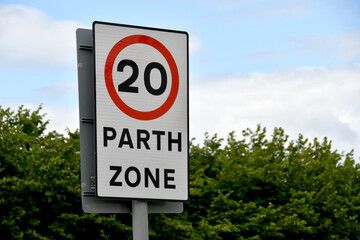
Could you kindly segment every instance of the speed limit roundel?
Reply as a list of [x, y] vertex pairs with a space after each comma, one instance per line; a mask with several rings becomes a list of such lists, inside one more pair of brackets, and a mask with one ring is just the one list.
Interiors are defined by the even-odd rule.
[[[150, 120], [158, 118], [167, 112], [173, 104], [177, 96], [179, 85], [179, 76], [177, 67], [174, 59], [171, 54], [165, 46], [154, 38], [144, 35], [131, 35], [119, 40], [110, 51], [106, 60], [105, 69], [105, 80], [107, 89], [112, 100], [118, 108], [130, 117], [140, 120]], [[149, 111], [139, 111], [127, 105], [119, 96], [113, 82], [113, 69], [116, 58], [121, 51], [127, 47], [134, 44], [145, 44], [151, 46], [161, 53], [166, 60], [170, 68], [172, 81], [170, 93], [165, 102], [159, 108]], [[163, 66], [158, 63], [154, 62], [145, 67], [145, 84], [149, 92], [155, 95], [162, 94], [167, 83], [166, 73]], [[132, 77], [128, 78], [119, 88], [123, 91], [133, 92], [137, 89], [130, 85], [137, 80], [138, 67], [134, 61], [128, 60], [123, 61], [119, 63], [123, 63], [123, 66], [130, 66], [133, 70]], [[153, 69], [158, 69], [161, 74], [162, 81], [158, 90], [151, 87], [150, 80], [150, 71]]]

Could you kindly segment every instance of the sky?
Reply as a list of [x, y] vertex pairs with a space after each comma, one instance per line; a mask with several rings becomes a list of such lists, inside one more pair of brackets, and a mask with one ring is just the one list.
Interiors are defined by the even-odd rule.
[[202, 143], [205, 132], [226, 139], [230, 131], [235, 131], [240, 140], [242, 130], [248, 128], [255, 129], [258, 124], [266, 128], [270, 137], [274, 127], [282, 127], [292, 140], [297, 140], [299, 133], [310, 139], [317, 138], [321, 141], [325, 137], [332, 141], [333, 149], [346, 153], [354, 148], [355, 158], [359, 163], [360, 150], [360, 2], [356, 0], [221, 0], [123, 1], [79, 1], [11, 0], [0, 0], [0, 106], [15, 110], [21, 105], [35, 110], [41, 105], [46, 116], [50, 120], [49, 129], [64, 133], [67, 128], [73, 131], [79, 127], [78, 87], [75, 32], [77, 28], [91, 29], [93, 21], [99, 21], [187, 31], [189, 35], [189, 60], [190, 138], [196, 138], [195, 143]]

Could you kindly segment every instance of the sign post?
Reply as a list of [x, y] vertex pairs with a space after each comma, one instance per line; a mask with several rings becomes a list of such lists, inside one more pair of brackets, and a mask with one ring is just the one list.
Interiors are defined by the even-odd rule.
[[133, 200], [132, 203], [132, 213], [133, 233], [133, 239], [136, 240], [143, 240], [148, 239], [148, 210], [147, 201], [143, 200]]

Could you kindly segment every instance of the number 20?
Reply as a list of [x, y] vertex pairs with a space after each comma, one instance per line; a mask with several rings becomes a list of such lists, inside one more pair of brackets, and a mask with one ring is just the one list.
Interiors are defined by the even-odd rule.
[[[144, 83], [147, 91], [151, 94], [157, 96], [163, 94], [166, 89], [167, 83], [167, 75], [165, 69], [160, 63], [156, 62], [151, 62], [145, 67], [144, 76]], [[139, 74], [139, 70], [137, 65], [134, 61], [127, 59], [123, 59], [125, 60], [120, 61], [117, 67], [117, 71], [119, 72], [123, 72], [125, 66], [130, 66], [132, 69], [132, 73], [130, 77], [125, 81], [118, 85], [118, 91], [121, 92], [125, 92], [138, 93], [138, 87], [132, 86], [131, 86], [137, 79]], [[153, 88], [150, 81], [150, 74], [153, 69], [158, 69], [160, 73], [161, 77], [161, 83], [158, 89]]]

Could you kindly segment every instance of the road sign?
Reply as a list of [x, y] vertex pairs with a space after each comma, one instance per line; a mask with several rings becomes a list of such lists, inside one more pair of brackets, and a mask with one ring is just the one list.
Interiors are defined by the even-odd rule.
[[[81, 173], [82, 207], [85, 213], [130, 213], [134, 207], [133, 201], [123, 199], [107, 198], [100, 198], [96, 197], [95, 166], [95, 145], [94, 102], [94, 87], [93, 34], [92, 29], [77, 29], [76, 33], [77, 47], [78, 73], [79, 106], [80, 132], [80, 147]], [[183, 203], [175, 201], [159, 201], [153, 200], [148, 202], [148, 213], [181, 213], [183, 210]]]
[[132, 26], [98, 22], [94, 22], [93, 27], [95, 59], [95, 114], [96, 136], [96, 166], [97, 196], [111, 198], [173, 200], [184, 201], [188, 199], [188, 138], [188, 36], [186, 32]]

